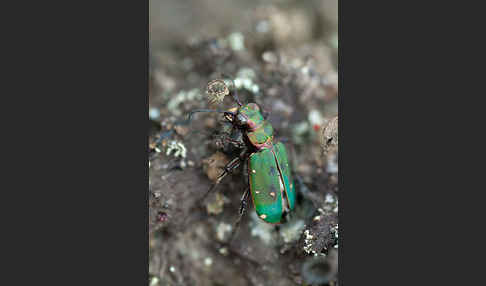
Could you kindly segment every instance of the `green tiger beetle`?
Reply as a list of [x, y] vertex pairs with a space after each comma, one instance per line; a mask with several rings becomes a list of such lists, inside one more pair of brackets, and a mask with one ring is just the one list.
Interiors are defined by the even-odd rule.
[[[239, 99], [235, 88], [231, 94], [238, 106], [225, 111], [215, 110], [193, 110], [189, 116], [196, 112], [218, 112], [224, 114], [224, 119], [232, 125], [232, 130], [241, 135], [225, 139], [242, 149], [240, 155], [232, 160], [226, 165], [214, 184], [207, 192], [204, 197], [214, 189], [226, 175], [239, 167], [242, 163], [246, 162], [248, 175], [248, 185], [241, 199], [240, 211], [236, 225], [238, 225], [246, 209], [246, 202], [250, 193], [258, 217], [266, 223], [279, 224], [283, 222], [284, 214], [288, 213], [295, 208], [296, 196], [286, 149], [282, 142], [274, 142], [273, 127], [263, 116], [259, 106], [254, 103], [242, 104]], [[223, 96], [230, 93], [224, 81], [219, 79], [211, 81], [208, 85], [208, 93], [216, 93], [215, 97], [221, 102]]]

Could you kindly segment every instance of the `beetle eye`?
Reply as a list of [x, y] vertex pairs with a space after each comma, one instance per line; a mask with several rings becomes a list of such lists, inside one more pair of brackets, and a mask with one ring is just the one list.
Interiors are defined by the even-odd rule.
[[240, 125], [246, 125], [247, 121], [246, 117], [241, 114], [238, 114], [236, 117], [237, 123]]

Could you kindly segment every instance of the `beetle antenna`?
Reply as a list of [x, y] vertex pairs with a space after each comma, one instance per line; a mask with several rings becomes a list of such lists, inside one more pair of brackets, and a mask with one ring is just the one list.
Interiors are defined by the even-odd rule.
[[204, 109], [198, 109], [190, 112], [188, 116], [187, 122], [190, 123], [191, 120], [194, 113], [205, 112], [213, 112], [226, 114], [230, 114], [235, 115], [234, 113], [227, 111], [218, 110]]
[[237, 103], [241, 108], [242, 104], [238, 97], [237, 93], [237, 89], [232, 76], [228, 75], [229, 74], [222, 73], [220, 76], [229, 78], [232, 82], [233, 86], [233, 91], [231, 93], [232, 96]]
[[211, 112], [224, 113], [224, 111], [217, 110], [203, 109], [196, 109], [198, 110], [194, 110], [189, 113], [188, 118], [189, 123], [192, 119], [193, 114], [195, 113], [206, 112]]

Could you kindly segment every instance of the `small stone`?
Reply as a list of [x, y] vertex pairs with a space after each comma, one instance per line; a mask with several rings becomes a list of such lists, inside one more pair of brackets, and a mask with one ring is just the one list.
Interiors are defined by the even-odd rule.
[[330, 194], [327, 194], [325, 198], [325, 203], [334, 203], [335, 201], [334, 197]]
[[154, 277], [151, 279], [150, 286], [153, 286], [158, 285], [159, 279], [158, 277]]
[[219, 249], [219, 253], [225, 256], [228, 255], [228, 249], [225, 247], [223, 247]]
[[163, 222], [167, 221], [168, 217], [168, 215], [164, 212], [158, 212], [157, 217], [156, 215], [156, 220], [159, 222]]
[[245, 49], [244, 42], [244, 38], [243, 34], [236, 32], [238, 33], [233, 33], [228, 37], [229, 43], [231, 48], [236, 51], [240, 51]]
[[262, 58], [265, 62], [272, 63], [276, 63], [278, 60], [277, 56], [272, 52], [268, 51], [267, 51], [262, 54]]
[[211, 266], [213, 262], [212, 259], [213, 258], [208, 257], [204, 259], [204, 264], [207, 266]]
[[256, 26], [256, 31], [259, 33], [267, 33], [270, 29], [270, 24], [267, 20], [263, 20], [259, 22], [258, 23]]
[[150, 108], [149, 114], [149, 118], [153, 120], [157, 120], [160, 116], [160, 111], [156, 108]]

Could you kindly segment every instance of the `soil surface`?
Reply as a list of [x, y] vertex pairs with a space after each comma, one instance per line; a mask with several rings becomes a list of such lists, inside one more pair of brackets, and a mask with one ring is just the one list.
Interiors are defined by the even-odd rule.
[[[337, 66], [337, 1], [160, 1], [150, 0], [150, 70], [149, 115], [149, 285], [338, 285], [337, 265], [338, 235], [338, 144], [337, 107], [338, 89]], [[244, 163], [205, 196], [227, 163], [238, 156], [241, 150], [224, 139], [235, 135], [220, 113], [195, 113], [189, 118], [190, 111], [201, 109], [227, 110], [237, 106], [231, 95], [217, 98], [206, 93], [207, 83], [215, 79], [224, 79], [230, 91], [236, 90], [242, 103], [254, 102], [262, 108], [264, 115], [274, 128], [274, 141], [283, 142], [286, 146], [297, 192], [297, 205], [281, 225], [266, 224], [257, 217], [251, 199], [238, 227], [235, 223], [239, 216], [240, 202], [247, 185], [246, 167]]]

